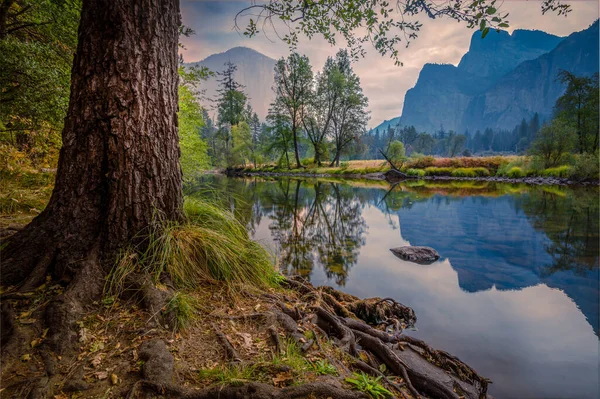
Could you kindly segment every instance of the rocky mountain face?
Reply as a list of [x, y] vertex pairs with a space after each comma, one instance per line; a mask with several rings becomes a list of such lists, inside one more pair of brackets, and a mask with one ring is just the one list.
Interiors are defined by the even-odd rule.
[[475, 32], [471, 40], [470, 48], [457, 66], [449, 65], [425, 64], [414, 87], [406, 93], [400, 124], [413, 125], [420, 131], [435, 132], [442, 126], [446, 129], [461, 132], [487, 128], [511, 129], [524, 118], [529, 119], [536, 111], [543, 117], [549, 117], [556, 99], [564, 92], [564, 86], [555, 80], [559, 70], [566, 69], [578, 75], [590, 75], [598, 70], [598, 21], [587, 29], [564, 38], [538, 31], [516, 30], [512, 33], [492, 31], [482, 40], [480, 32]]
[[[224, 64], [229, 61], [237, 65], [237, 70], [235, 76], [236, 81], [244, 86], [243, 90], [249, 98], [250, 103], [259, 116], [261, 120], [265, 119], [270, 104], [274, 98], [274, 94], [272, 88], [274, 77], [274, 68], [276, 61], [252, 49], [244, 47], [235, 47], [222, 53], [214, 54], [201, 61], [185, 65], [196, 65], [205, 66], [214, 72], [219, 72], [225, 69]], [[218, 76], [214, 76], [202, 84], [202, 89], [205, 90], [201, 104], [211, 111], [216, 105], [211, 100], [216, 98], [218, 86]]]

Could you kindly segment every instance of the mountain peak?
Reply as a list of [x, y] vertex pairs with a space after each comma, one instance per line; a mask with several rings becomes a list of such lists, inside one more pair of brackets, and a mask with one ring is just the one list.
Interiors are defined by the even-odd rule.
[[199, 62], [204, 63], [209, 61], [211, 59], [218, 58], [241, 59], [245, 57], [263, 58], [275, 62], [273, 59], [265, 55], [254, 49], [248, 47], [242, 46], [237, 46], [220, 53], [216, 53], [211, 55]]

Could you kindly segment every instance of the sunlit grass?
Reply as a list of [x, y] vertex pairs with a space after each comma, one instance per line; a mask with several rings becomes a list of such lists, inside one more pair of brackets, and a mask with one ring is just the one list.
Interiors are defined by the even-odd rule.
[[119, 261], [111, 273], [107, 287], [109, 294], [113, 295], [121, 291], [128, 275], [136, 271], [142, 271], [150, 275], [156, 283], [160, 280], [161, 274], [165, 273], [170, 277], [176, 288], [195, 289], [206, 283], [225, 283], [234, 288], [238, 285], [266, 287], [277, 283], [279, 275], [275, 270], [272, 257], [264, 247], [250, 238], [244, 226], [236, 219], [234, 214], [211, 202], [197, 199], [186, 199], [184, 207], [186, 220], [182, 222], [172, 222], [168, 221], [159, 223], [147, 234], [138, 239], [138, 244], [130, 247], [122, 254]]

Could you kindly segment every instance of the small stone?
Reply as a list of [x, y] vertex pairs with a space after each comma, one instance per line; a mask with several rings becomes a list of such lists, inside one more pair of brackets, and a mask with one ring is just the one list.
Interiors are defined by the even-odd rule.
[[390, 249], [391, 252], [398, 257], [404, 260], [414, 262], [420, 264], [430, 264], [438, 260], [440, 257], [439, 253], [434, 249], [429, 247], [421, 246], [404, 246]]

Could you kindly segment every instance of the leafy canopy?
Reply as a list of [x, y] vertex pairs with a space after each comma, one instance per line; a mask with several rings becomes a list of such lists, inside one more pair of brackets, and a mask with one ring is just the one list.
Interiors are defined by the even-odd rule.
[[[296, 48], [300, 37], [304, 35], [309, 38], [320, 36], [333, 46], [337, 45], [338, 35], [343, 38], [354, 59], [365, 55], [364, 43], [370, 44], [382, 55], [389, 55], [397, 65], [401, 65], [397, 46], [403, 41], [406, 46], [417, 37], [422, 25], [417, 18], [422, 15], [432, 19], [439, 18], [448, 18], [463, 22], [470, 28], [478, 27], [484, 38], [490, 29], [508, 28], [508, 13], [502, 13], [496, 0], [454, 0], [446, 1], [424, 0], [399, 0], [395, 2], [384, 0], [344, 1], [290, 0], [269, 0], [264, 4], [254, 4], [241, 10], [235, 17], [235, 27], [241, 31], [238, 22], [249, 17], [248, 21], [245, 25], [244, 35], [251, 37], [268, 29], [274, 29], [278, 36], [292, 48]], [[542, 14], [551, 11], [565, 16], [570, 10], [570, 6], [558, 0], [542, 0], [541, 5]], [[283, 33], [278, 32], [277, 25], [283, 25]]]

